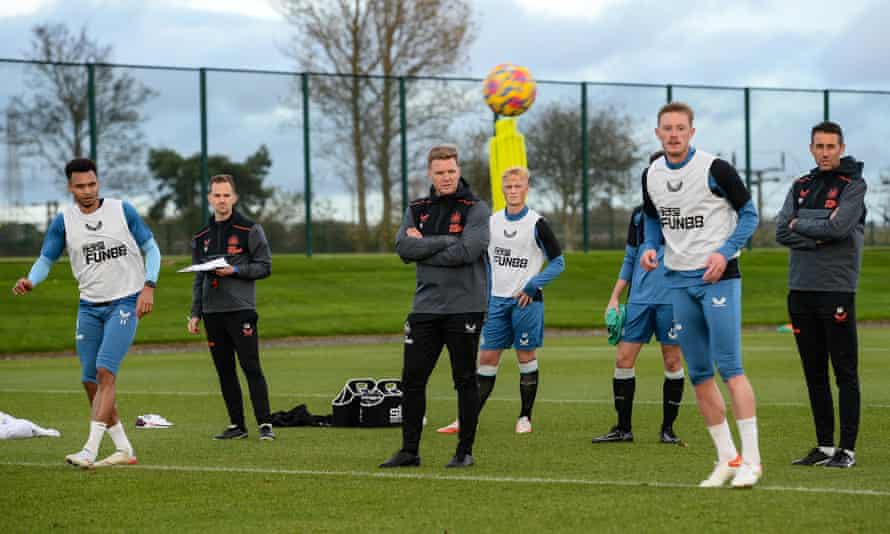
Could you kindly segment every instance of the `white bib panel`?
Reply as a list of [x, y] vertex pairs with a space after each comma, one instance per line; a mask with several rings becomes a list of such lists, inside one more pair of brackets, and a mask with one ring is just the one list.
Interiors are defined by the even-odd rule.
[[84, 214], [77, 205], [67, 207], [63, 212], [66, 240], [66, 247], [74, 277], [78, 281], [81, 299], [91, 302], [103, 302], [118, 299], [141, 291], [145, 280], [145, 268], [142, 254], [126, 222], [122, 201], [106, 198], [97, 210], [89, 214]]
[[[647, 188], [649, 196], [657, 210], [665, 241], [665, 267], [675, 271], [691, 271], [705, 268], [706, 259], [724, 244], [735, 229], [738, 221], [737, 213], [727, 200], [714, 194], [709, 187], [709, 173], [716, 156], [697, 150], [691, 159], [680, 169], [670, 169], [662, 157], [651, 164], [647, 172]], [[738, 257], [739, 252], [732, 257]]]
[[527, 212], [521, 219], [513, 221], [507, 219], [505, 210], [501, 210], [490, 216], [490, 239], [488, 251], [492, 274], [492, 296], [509, 298], [525, 287], [529, 280], [540, 272], [544, 262], [544, 253], [536, 242], [535, 227], [540, 215], [529, 208]]

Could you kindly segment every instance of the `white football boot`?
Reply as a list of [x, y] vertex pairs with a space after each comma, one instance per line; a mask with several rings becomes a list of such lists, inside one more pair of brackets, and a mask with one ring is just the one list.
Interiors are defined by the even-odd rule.
[[700, 482], [699, 487], [713, 488], [722, 486], [736, 475], [742, 463], [741, 455], [730, 461], [718, 461], [714, 469], [708, 478]]
[[763, 472], [762, 465], [757, 465], [745, 462], [740, 466], [731, 483], [732, 488], [751, 488], [758, 482], [761, 477]]
[[446, 426], [438, 429], [437, 430], [438, 433], [449, 434], [454, 434], [459, 433], [459, 422], [460, 421], [456, 420]]
[[68, 464], [87, 469], [92, 468], [95, 460], [95, 457], [85, 450], [78, 451], [80, 452], [67, 455], [65, 459]]
[[137, 460], [136, 456], [126, 451], [121, 450], [117, 450], [109, 456], [94, 464], [95, 468], [123, 465], [137, 465]]
[[515, 431], [517, 434], [532, 433], [532, 426], [530, 421], [528, 417], [523, 416], [518, 419], [515, 427]]

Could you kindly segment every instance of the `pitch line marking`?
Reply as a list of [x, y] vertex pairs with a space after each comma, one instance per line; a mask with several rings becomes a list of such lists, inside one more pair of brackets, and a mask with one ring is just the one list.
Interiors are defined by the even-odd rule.
[[[158, 391], [136, 390], [118, 390], [119, 395], [145, 395], [199, 397], [221, 395], [218, 391], [209, 392], [199, 391]], [[613, 404], [613, 399], [552, 399], [538, 398], [535, 402], [551, 404]], [[84, 390], [33, 390], [8, 388], [9, 389], [0, 389], [0, 393], [9, 393], [67, 395], [82, 395]], [[332, 395], [315, 393], [292, 393], [280, 394], [270, 393], [269, 397], [290, 398], [317, 398], [332, 399]], [[791, 407], [810, 407], [809, 403], [799, 402], [758, 402], [758, 406]], [[520, 398], [504, 397], [490, 397], [488, 401], [513, 402], [519, 402]], [[635, 400], [634, 404], [655, 405], [663, 405], [663, 400]], [[863, 404], [862, 408], [877, 409], [890, 409], [890, 404]], [[452, 396], [432, 396], [428, 399], [435, 401], [452, 401], [456, 399]]]
[[[699, 489], [696, 484], [649, 481], [576, 479], [568, 478], [518, 477], [461, 475], [445, 475], [418, 473], [406, 473], [350, 471], [306, 470], [239, 467], [199, 466], [142, 465], [128, 466], [126, 470], [138, 470], [201, 473], [230, 473], [307, 476], [369, 478], [448, 481], [488, 482], [495, 483], [571, 485], [669, 488], [686, 489]], [[856, 489], [757, 485], [756, 490], [784, 492], [839, 494], [862, 496], [890, 497], [890, 491], [867, 489]], [[0, 465], [23, 467], [54, 468], [69, 468], [60, 463], [18, 462], [0, 461]]]
[[[605, 347], [593, 346], [589, 347], [583, 346], [574, 346], [564, 347], [552, 346], [554, 347], [543, 346], [536, 350], [543, 352], [551, 352], [556, 353], [564, 351], [567, 352], [588, 351], [599, 352], [615, 352], [616, 347]], [[742, 355], [747, 352], [767, 352], [790, 351], [797, 356], [797, 350], [793, 342], [787, 346], [742, 346]], [[890, 352], [890, 347], [863, 347], [859, 346], [859, 352]], [[649, 344], [653, 350], [657, 350], [657, 344], [654, 342]], [[648, 346], [644, 344], [644, 349]]]

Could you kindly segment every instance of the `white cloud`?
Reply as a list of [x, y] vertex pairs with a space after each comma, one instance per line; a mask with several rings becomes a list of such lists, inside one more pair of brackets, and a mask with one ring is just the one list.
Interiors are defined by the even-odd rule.
[[0, 3], [0, 18], [26, 16], [30, 16], [55, 3], [55, 0], [20, 0], [16, 1], [7, 1]]
[[624, 4], [627, 0], [559, 0], [543, 2], [539, 0], [514, 0], [527, 14], [535, 16], [554, 19], [558, 18], [567, 19], [576, 19], [580, 18], [591, 20], [596, 18], [605, 11], [614, 7]]
[[[700, 33], [720, 34], [732, 31], [746, 31], [753, 35], [773, 35], [809, 33], [834, 34], [842, 33], [845, 29], [843, 22], [849, 20], [866, 6], [863, 2], [854, 0], [845, 5], [844, 13], [833, 13], [837, 8], [836, 0], [795, 0], [779, 2], [747, 0], [749, 1], [721, 4], [719, 9], [699, 10], [694, 17], [679, 18], [675, 21], [684, 31]], [[832, 16], [825, 15], [831, 12]]]
[[185, 7], [193, 10], [238, 15], [269, 20], [281, 20], [282, 16], [274, 9], [269, 1], [261, 0], [252, 0], [248, 1], [240, 0], [180, 0], [172, 4]]

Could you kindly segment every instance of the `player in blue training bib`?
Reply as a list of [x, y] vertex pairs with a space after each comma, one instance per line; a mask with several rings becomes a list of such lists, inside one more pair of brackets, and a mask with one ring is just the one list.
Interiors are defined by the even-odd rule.
[[[742, 248], [757, 226], [758, 217], [749, 193], [735, 169], [728, 162], [689, 145], [694, 134], [692, 109], [684, 103], [670, 103], [659, 109], [656, 134], [666, 155], [651, 163], [642, 176], [646, 240], [641, 257], [641, 267], [652, 272], [660, 263], [657, 256], [658, 243], [664, 238], [665, 278], [670, 286], [674, 317], [674, 327], [684, 355], [699, 407], [717, 450], [718, 461], [710, 476], [699, 484], [703, 487], [719, 487], [731, 480], [732, 487], [752, 487], [762, 476], [754, 393], [742, 366], [741, 351], [741, 286], [738, 259]], [[726, 418], [725, 402], [713, 376], [716, 366], [729, 391], [742, 445], [742, 454], [738, 454]]]
[[[482, 330], [477, 376], [480, 390], [480, 411], [492, 392], [502, 352], [510, 347], [515, 348], [519, 364], [521, 408], [515, 429], [518, 434], [532, 432], [531, 417], [538, 386], [538, 364], [535, 350], [542, 345], [544, 324], [543, 288], [564, 270], [564, 261], [560, 245], [545, 219], [527, 206], [526, 201], [529, 188], [529, 173], [524, 167], [513, 167], [504, 172], [503, 179], [503, 190], [506, 202], [506, 209], [493, 214], [490, 219], [490, 238], [488, 252], [491, 274], [491, 292], [487, 319]], [[439, 433], [456, 433], [459, 428], [459, 420], [439, 429]], [[546, 258], [548, 265], [542, 270]]]
[[[635, 364], [643, 345], [649, 342], [653, 335], [660, 344], [664, 363], [663, 402], [663, 416], [659, 438], [662, 443], [676, 444], [682, 442], [674, 432], [673, 425], [678, 415], [684, 387], [684, 372], [682, 364], [682, 356], [673, 325], [673, 310], [670, 299], [670, 290], [664, 279], [664, 269], [662, 265], [650, 272], [644, 270], [638, 260], [640, 246], [645, 242], [641, 205], [633, 210], [628, 228], [628, 234], [623, 264], [606, 310], [618, 308], [620, 295], [628, 288], [625, 322], [618, 343], [614, 373], [612, 382], [614, 403], [618, 418], [617, 424], [608, 432], [592, 439], [592, 443], [619, 442], [630, 442], [634, 440], [632, 429], [632, 412], [636, 385]], [[659, 259], [663, 256], [663, 245], [657, 249]]]
[[[67, 250], [73, 274], [79, 285], [80, 297], [76, 330], [76, 345], [82, 371], [82, 380], [92, 411], [89, 436], [82, 450], [66, 457], [67, 463], [85, 468], [136, 464], [136, 457], [119, 418], [115, 402], [116, 378], [120, 365], [134, 338], [139, 319], [152, 311], [161, 255], [152, 234], [132, 206], [119, 200], [99, 197], [99, 185], [95, 165], [90, 159], [78, 158], [69, 162], [64, 171], [75, 203], [56, 216], [48, 228], [41, 251], [28, 276], [18, 280], [12, 291], [18, 295], [26, 295], [46, 278], [54, 262]], [[105, 432], [112, 437], [116, 451], [102, 460], [95, 462]]]

